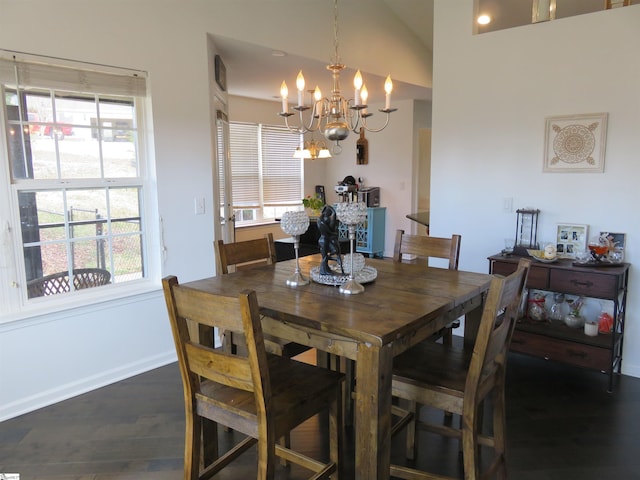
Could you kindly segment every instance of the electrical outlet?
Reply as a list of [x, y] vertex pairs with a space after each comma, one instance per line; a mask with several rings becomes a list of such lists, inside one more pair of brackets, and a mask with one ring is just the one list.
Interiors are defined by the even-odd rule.
[[506, 197], [504, 198], [503, 199], [503, 213], [512, 213], [513, 209], [513, 198], [511, 197]]
[[195, 197], [194, 200], [195, 215], [204, 215], [205, 213], [205, 198], [203, 197]]

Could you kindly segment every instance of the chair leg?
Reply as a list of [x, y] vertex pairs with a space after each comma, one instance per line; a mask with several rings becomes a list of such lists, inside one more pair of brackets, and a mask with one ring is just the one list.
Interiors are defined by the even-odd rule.
[[406, 458], [413, 461], [416, 457], [416, 433], [418, 426], [418, 418], [420, 413], [418, 404], [414, 401], [403, 400], [402, 408], [409, 412], [413, 412], [413, 419], [407, 423], [406, 430]]
[[218, 444], [218, 432], [217, 423], [205, 418], [199, 417], [200, 427], [202, 434], [202, 464], [203, 468], [206, 467], [212, 463], [219, 457]]
[[494, 403], [493, 422], [494, 446], [496, 458], [498, 463], [497, 478], [500, 480], [506, 480], [507, 476], [506, 467], [506, 440], [505, 395], [504, 390], [501, 385], [497, 385], [494, 391]]
[[453, 329], [448, 326], [442, 330], [442, 334], [443, 344], [446, 345], [451, 346], [453, 342], [453, 338], [452, 340], [453, 335], [452, 331]]
[[186, 416], [185, 435], [184, 466], [185, 480], [198, 480], [200, 469], [204, 467], [201, 463], [201, 436], [202, 420], [199, 416], [195, 416], [188, 412]]
[[[343, 414], [344, 426], [349, 427], [353, 425], [354, 415], [354, 400], [353, 395], [355, 391], [355, 361], [344, 358], [344, 363], [345, 383], [342, 391], [343, 401], [343, 405], [342, 410]], [[317, 357], [317, 365], [338, 372], [343, 371], [342, 366], [342, 362], [343, 358], [337, 355], [325, 353], [318, 350]]]
[[356, 385], [355, 372], [355, 361], [345, 358], [345, 382], [343, 390], [343, 413], [345, 426], [353, 426], [354, 420], [354, 400], [353, 395], [355, 392]]
[[275, 472], [275, 461], [276, 457], [275, 452], [275, 438], [273, 438], [273, 433], [268, 432], [265, 439], [261, 439], [257, 443], [258, 472], [257, 477], [258, 480], [273, 480]]
[[343, 443], [343, 426], [342, 409], [340, 403], [342, 400], [342, 393], [338, 392], [334, 401], [330, 403], [329, 414], [329, 427], [330, 461], [337, 466], [335, 473], [331, 476], [332, 480], [339, 480], [340, 469], [344, 467], [342, 455]]
[[461, 420], [464, 475], [465, 480], [476, 480], [480, 478], [479, 459], [478, 433], [477, 429], [478, 425], [478, 417], [477, 419], [478, 405], [470, 407], [472, 412], [465, 411]]
[[[281, 446], [287, 449], [291, 449], [291, 444], [290, 435], [288, 432], [287, 434], [280, 438], [278, 442], [280, 446]], [[280, 464], [285, 467], [289, 465], [289, 462], [284, 457], [280, 457]]]

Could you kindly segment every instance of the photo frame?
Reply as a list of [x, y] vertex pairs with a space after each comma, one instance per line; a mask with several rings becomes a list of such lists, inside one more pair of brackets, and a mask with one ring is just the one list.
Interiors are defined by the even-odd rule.
[[545, 146], [543, 172], [549, 172], [602, 173], [604, 168], [606, 136], [608, 113], [594, 113], [588, 114], [547, 117], [545, 131]]
[[222, 91], [226, 91], [227, 87], [226, 68], [220, 56], [216, 54], [214, 58], [214, 68], [215, 80], [219, 87]]
[[577, 252], [586, 250], [588, 229], [587, 225], [566, 224], [557, 224], [557, 234], [556, 245], [558, 258], [575, 258]]
[[600, 237], [605, 237], [612, 241], [615, 246], [615, 250], [624, 251], [626, 242], [626, 234], [624, 233], [604, 232], [600, 232]]

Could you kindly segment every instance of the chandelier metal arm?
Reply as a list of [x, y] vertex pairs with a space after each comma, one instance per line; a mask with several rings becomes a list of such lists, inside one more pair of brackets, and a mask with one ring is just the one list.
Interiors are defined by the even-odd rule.
[[355, 124], [350, 121], [350, 127], [353, 133], [359, 133], [359, 128], [360, 126], [368, 132], [377, 133], [381, 131], [386, 128], [389, 123], [390, 118], [390, 114], [398, 109], [379, 109], [379, 111], [386, 114], [384, 124], [378, 128], [374, 128], [367, 125], [367, 118], [373, 115], [369, 113], [362, 113], [365, 109], [359, 109], [357, 115], [354, 115], [356, 118]]
[[293, 133], [297, 133], [304, 134], [310, 132], [314, 132], [319, 130], [323, 116], [322, 111], [318, 112], [318, 108], [322, 109], [322, 103], [329, 101], [327, 99], [323, 99], [322, 101], [314, 103], [312, 111], [307, 125], [304, 121], [304, 112], [312, 108], [305, 105], [292, 107], [292, 108], [298, 112], [299, 126], [294, 126], [289, 124], [289, 117], [294, 116], [296, 113], [286, 112], [281, 112], [277, 114], [284, 118], [286, 128]]

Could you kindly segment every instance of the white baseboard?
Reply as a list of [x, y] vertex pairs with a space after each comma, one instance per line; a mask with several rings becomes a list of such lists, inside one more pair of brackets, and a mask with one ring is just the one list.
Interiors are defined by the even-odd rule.
[[44, 391], [32, 396], [20, 399], [5, 405], [0, 405], [0, 422], [59, 402], [119, 381], [166, 365], [173, 362], [177, 361], [175, 350], [167, 352], [129, 364], [89, 377], [51, 389]]

